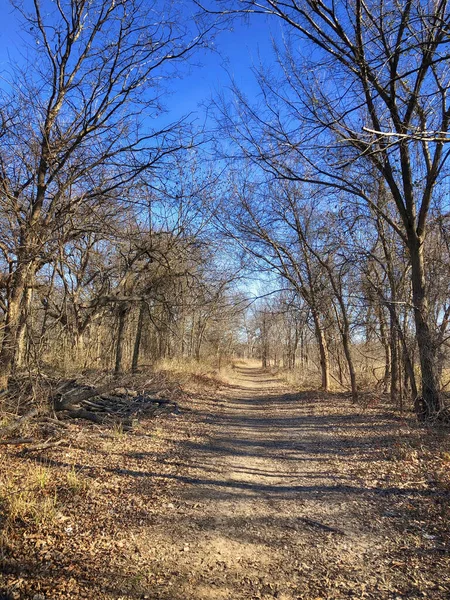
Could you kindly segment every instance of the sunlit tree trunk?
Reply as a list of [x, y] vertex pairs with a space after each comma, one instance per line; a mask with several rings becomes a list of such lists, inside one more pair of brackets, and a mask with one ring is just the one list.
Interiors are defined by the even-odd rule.
[[415, 236], [410, 236], [409, 245], [411, 264], [412, 291], [417, 343], [421, 368], [422, 396], [424, 401], [426, 414], [423, 416], [427, 419], [438, 413], [441, 408], [441, 401], [439, 391], [438, 366], [436, 340], [430, 326], [428, 301], [426, 291], [425, 272], [423, 250], [423, 242]]
[[329, 358], [328, 349], [325, 333], [321, 325], [319, 316], [313, 311], [313, 316], [315, 328], [315, 333], [317, 342], [319, 347], [319, 351], [321, 372], [321, 388], [325, 391], [329, 391], [330, 383]]

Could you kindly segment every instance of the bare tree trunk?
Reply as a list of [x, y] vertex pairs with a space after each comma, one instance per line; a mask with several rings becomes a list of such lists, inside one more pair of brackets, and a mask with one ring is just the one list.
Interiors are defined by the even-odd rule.
[[86, 361], [85, 353], [86, 351], [85, 336], [84, 332], [76, 332], [74, 338], [75, 358], [76, 364], [81, 366], [84, 368]]
[[268, 342], [267, 321], [266, 323], [267, 316], [265, 312], [263, 312], [262, 329], [261, 328], [262, 340], [262, 368], [265, 369], [268, 367]]
[[[8, 301], [8, 309], [6, 315], [3, 335], [2, 346], [0, 352], [0, 390], [7, 389], [9, 383], [9, 379], [13, 370], [16, 351], [16, 345], [22, 318], [23, 302], [28, 276], [26, 266], [23, 264], [18, 267], [13, 279], [12, 287]], [[22, 262], [19, 257], [18, 262]]]
[[292, 352], [292, 360], [291, 369], [295, 369], [296, 363], [296, 358], [299, 341], [299, 335], [298, 324], [296, 323], [295, 327], [294, 342]]
[[136, 373], [138, 369], [139, 356], [140, 352], [140, 348], [145, 309], [146, 307], [143, 301], [140, 306], [139, 311], [137, 326], [134, 343], [133, 353], [132, 360], [132, 368], [131, 366], [132, 373]]
[[380, 330], [380, 336], [381, 342], [383, 346], [385, 355], [385, 365], [383, 381], [383, 391], [387, 392], [391, 375], [391, 351], [386, 329], [385, 315], [383, 310], [380, 305], [378, 308], [378, 314]]
[[301, 338], [300, 359], [302, 367], [303, 368], [307, 367], [308, 365], [308, 356], [305, 339], [305, 335], [303, 331], [303, 329], [301, 333]]
[[347, 365], [349, 370], [350, 381], [351, 385], [352, 401], [357, 403], [358, 395], [356, 377], [352, 358], [351, 353], [350, 343], [348, 331], [349, 326], [346, 317], [345, 318], [344, 328], [342, 332], [342, 338], [344, 353], [347, 361]]
[[102, 337], [103, 329], [103, 317], [101, 316], [97, 323], [96, 330], [96, 355], [95, 360], [96, 364], [99, 368], [103, 368], [103, 335]]
[[328, 274], [329, 278], [331, 284], [340, 308], [341, 316], [337, 315], [337, 319], [338, 325], [341, 335], [344, 353], [347, 363], [351, 386], [352, 401], [356, 403], [358, 399], [358, 395], [356, 377], [350, 345], [350, 326], [347, 314], [347, 307], [342, 292], [341, 286], [336, 282], [334, 273], [329, 264], [323, 261], [319, 258], [320, 262], [324, 265]]
[[122, 372], [122, 367], [123, 347], [125, 328], [126, 316], [128, 311], [126, 305], [119, 306], [118, 319], [118, 329], [116, 342], [115, 365], [114, 372], [116, 376]]
[[401, 373], [401, 364], [399, 360], [400, 354], [399, 341], [403, 354], [404, 367], [408, 376], [411, 390], [415, 398], [418, 393], [415, 377], [413, 360], [411, 358], [404, 332], [403, 332], [400, 321], [395, 308], [393, 304], [389, 302], [388, 306], [391, 318], [391, 399], [393, 403], [398, 404], [398, 392]]
[[425, 272], [423, 252], [423, 243], [414, 235], [409, 235], [409, 245], [411, 264], [411, 271], [416, 337], [421, 368], [421, 383], [425, 414], [417, 415], [428, 420], [438, 413], [441, 408], [441, 401], [439, 391], [438, 371], [436, 342], [429, 324], [429, 308], [426, 293]]
[[399, 362], [398, 351], [398, 333], [397, 322], [392, 311], [396, 310], [392, 307], [390, 307], [391, 316], [390, 323], [390, 343], [391, 365], [390, 397], [393, 404], [396, 405], [398, 401], [399, 388], [398, 377], [398, 366]]
[[336, 356], [338, 367], [338, 374], [339, 382], [344, 388], [344, 377], [342, 364], [341, 359], [341, 355], [340, 350], [338, 347], [336, 350]]
[[330, 378], [329, 371], [329, 360], [327, 343], [323, 329], [322, 329], [318, 315], [314, 311], [313, 316], [315, 327], [315, 331], [316, 337], [319, 347], [320, 358], [321, 374], [322, 383], [321, 386], [324, 391], [329, 391]]
[[27, 345], [27, 339], [28, 321], [32, 299], [32, 287], [27, 287], [24, 292], [23, 301], [23, 306], [20, 313], [19, 325], [17, 335], [17, 346], [14, 364], [15, 367], [19, 368], [23, 366], [25, 361]]

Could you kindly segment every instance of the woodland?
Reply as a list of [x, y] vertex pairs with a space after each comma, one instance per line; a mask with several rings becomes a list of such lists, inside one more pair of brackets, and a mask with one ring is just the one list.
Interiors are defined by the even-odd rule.
[[[211, 373], [234, 372], [237, 364], [257, 365], [270, 377], [281, 377], [292, 388], [331, 398], [355, 411], [382, 406], [397, 418], [443, 436], [450, 421], [450, 9], [447, 0], [184, 0], [11, 0], [6, 9], [21, 24], [16, 46], [1, 63], [0, 102], [0, 446], [29, 453], [65, 444], [65, 435], [79, 420], [91, 428], [111, 425], [119, 437], [137, 427], [136, 415], [179, 414], [179, 398], [174, 391], [173, 372], [192, 370], [196, 385], [211, 385]], [[273, 37], [271, 59], [253, 65], [254, 93], [248, 95], [230, 75], [229, 86], [205, 99], [206, 116], [187, 114], [174, 119], [165, 107], [170, 85], [192, 69], [201, 71], [202, 56], [221, 52], [221, 34], [256, 22], [279, 25], [280, 36]], [[74, 472], [72, 489], [84, 487]], [[316, 590], [299, 598], [323, 597]], [[428, 597], [445, 598], [445, 588]], [[179, 598], [223, 597], [198, 594]], [[86, 597], [68, 592], [57, 597]]]
[[[2, 390], [18, 379], [38, 380], [42, 374], [88, 368], [121, 373], [166, 358], [225, 361], [233, 355], [254, 358], [318, 378], [320, 387], [350, 390], [355, 403], [361, 388], [389, 394], [392, 405], [410, 407], [415, 401], [418, 417], [433, 420], [442, 412], [449, 376], [449, 303], [448, 96], [448, 8], [446, 3], [338, 3], [223, 2], [208, 8], [195, 4], [163, 13], [155, 24], [153, 2], [80, 1], [12, 3], [23, 25], [23, 52], [4, 69], [1, 102], [1, 320], [0, 380]], [[177, 76], [178, 67], [212, 44], [236, 17], [259, 18], [258, 12], [284, 21], [284, 44], [274, 42], [273, 65], [262, 65], [255, 72], [260, 94], [249, 100], [236, 86], [230, 95], [212, 99], [214, 122], [201, 129], [187, 117], [172, 123], [164, 112], [164, 81]], [[182, 20], [182, 9], [193, 11], [187, 26]]]

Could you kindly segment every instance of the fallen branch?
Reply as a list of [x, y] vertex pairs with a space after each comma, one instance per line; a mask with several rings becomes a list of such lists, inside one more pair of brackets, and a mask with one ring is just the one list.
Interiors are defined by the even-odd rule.
[[72, 393], [69, 392], [64, 394], [59, 398], [57, 398], [55, 393], [54, 400], [55, 409], [59, 411], [64, 410], [68, 410], [82, 402], [92, 397], [98, 396], [109, 391], [114, 385], [112, 382], [98, 388], [93, 387], [80, 392], [79, 390], [71, 390]]
[[42, 421], [43, 422], [51, 424], [64, 429], [68, 429], [69, 425], [59, 419], [54, 418], [46, 416], [41, 419]]
[[16, 421], [10, 425], [5, 427], [0, 430], [0, 437], [3, 437], [7, 435], [20, 428], [23, 424], [32, 419], [43, 411], [41, 407], [38, 407], [33, 409], [21, 417]]
[[2, 440], [0, 441], [0, 445], [16, 445], [32, 443], [35, 441], [33, 438], [16, 438], [14, 439], [6, 440]]
[[122, 426], [124, 430], [132, 429], [132, 421], [134, 417], [151, 417], [163, 413], [172, 413], [179, 414], [180, 410], [178, 404], [172, 400], [160, 397], [161, 391], [157, 395], [144, 392], [140, 394], [136, 391], [125, 388], [114, 388], [114, 381], [99, 388], [83, 386], [79, 384], [73, 379], [59, 386], [53, 396], [54, 408], [61, 418], [84, 419], [100, 425], [116, 423]]
[[24, 453], [30, 452], [44, 450], [56, 447], [62, 444], [65, 440], [62, 438], [55, 440], [52, 438], [44, 442], [36, 444], [32, 446], [29, 446], [23, 449]]
[[95, 423], [102, 424], [105, 422], [105, 418], [98, 415], [92, 412], [82, 409], [72, 410], [65, 411], [67, 415], [71, 418], [80, 418], [88, 420]]

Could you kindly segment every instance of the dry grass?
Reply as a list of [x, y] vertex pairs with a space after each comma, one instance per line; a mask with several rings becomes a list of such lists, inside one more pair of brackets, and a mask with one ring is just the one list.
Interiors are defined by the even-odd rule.
[[66, 485], [68, 490], [72, 495], [79, 494], [86, 491], [89, 487], [89, 483], [88, 479], [84, 477], [81, 473], [81, 471], [72, 466], [66, 474]]
[[16, 470], [4, 468], [0, 480], [0, 521], [4, 532], [18, 524], [25, 526], [34, 526], [37, 530], [51, 525], [64, 508], [65, 502], [68, 497], [72, 500], [75, 496], [84, 494], [89, 489], [89, 480], [82, 475], [80, 471], [73, 467], [61, 470], [56, 474], [54, 469], [50, 470], [45, 464], [37, 464], [21, 462], [15, 463]]
[[175, 381], [181, 385], [186, 391], [197, 391], [198, 389], [211, 388], [216, 389], [223, 385], [227, 385], [228, 380], [233, 370], [233, 363], [224, 363], [220, 367], [213, 361], [198, 361], [191, 359], [165, 359], [158, 362], [155, 366], [155, 372], [162, 374], [170, 380]]
[[6, 529], [17, 522], [26, 523], [33, 523], [37, 526], [51, 523], [55, 517], [58, 500], [58, 494], [55, 484], [51, 480], [50, 472], [43, 465], [34, 465], [26, 476], [5, 471], [0, 481], [0, 497], [1, 515]]
[[[285, 369], [271, 369], [271, 373], [284, 381], [290, 386], [300, 391], [304, 391], [312, 389], [319, 389], [321, 384], [320, 373], [314, 369], [304, 369], [297, 367], [291, 370]], [[338, 391], [342, 391], [341, 387]]]

